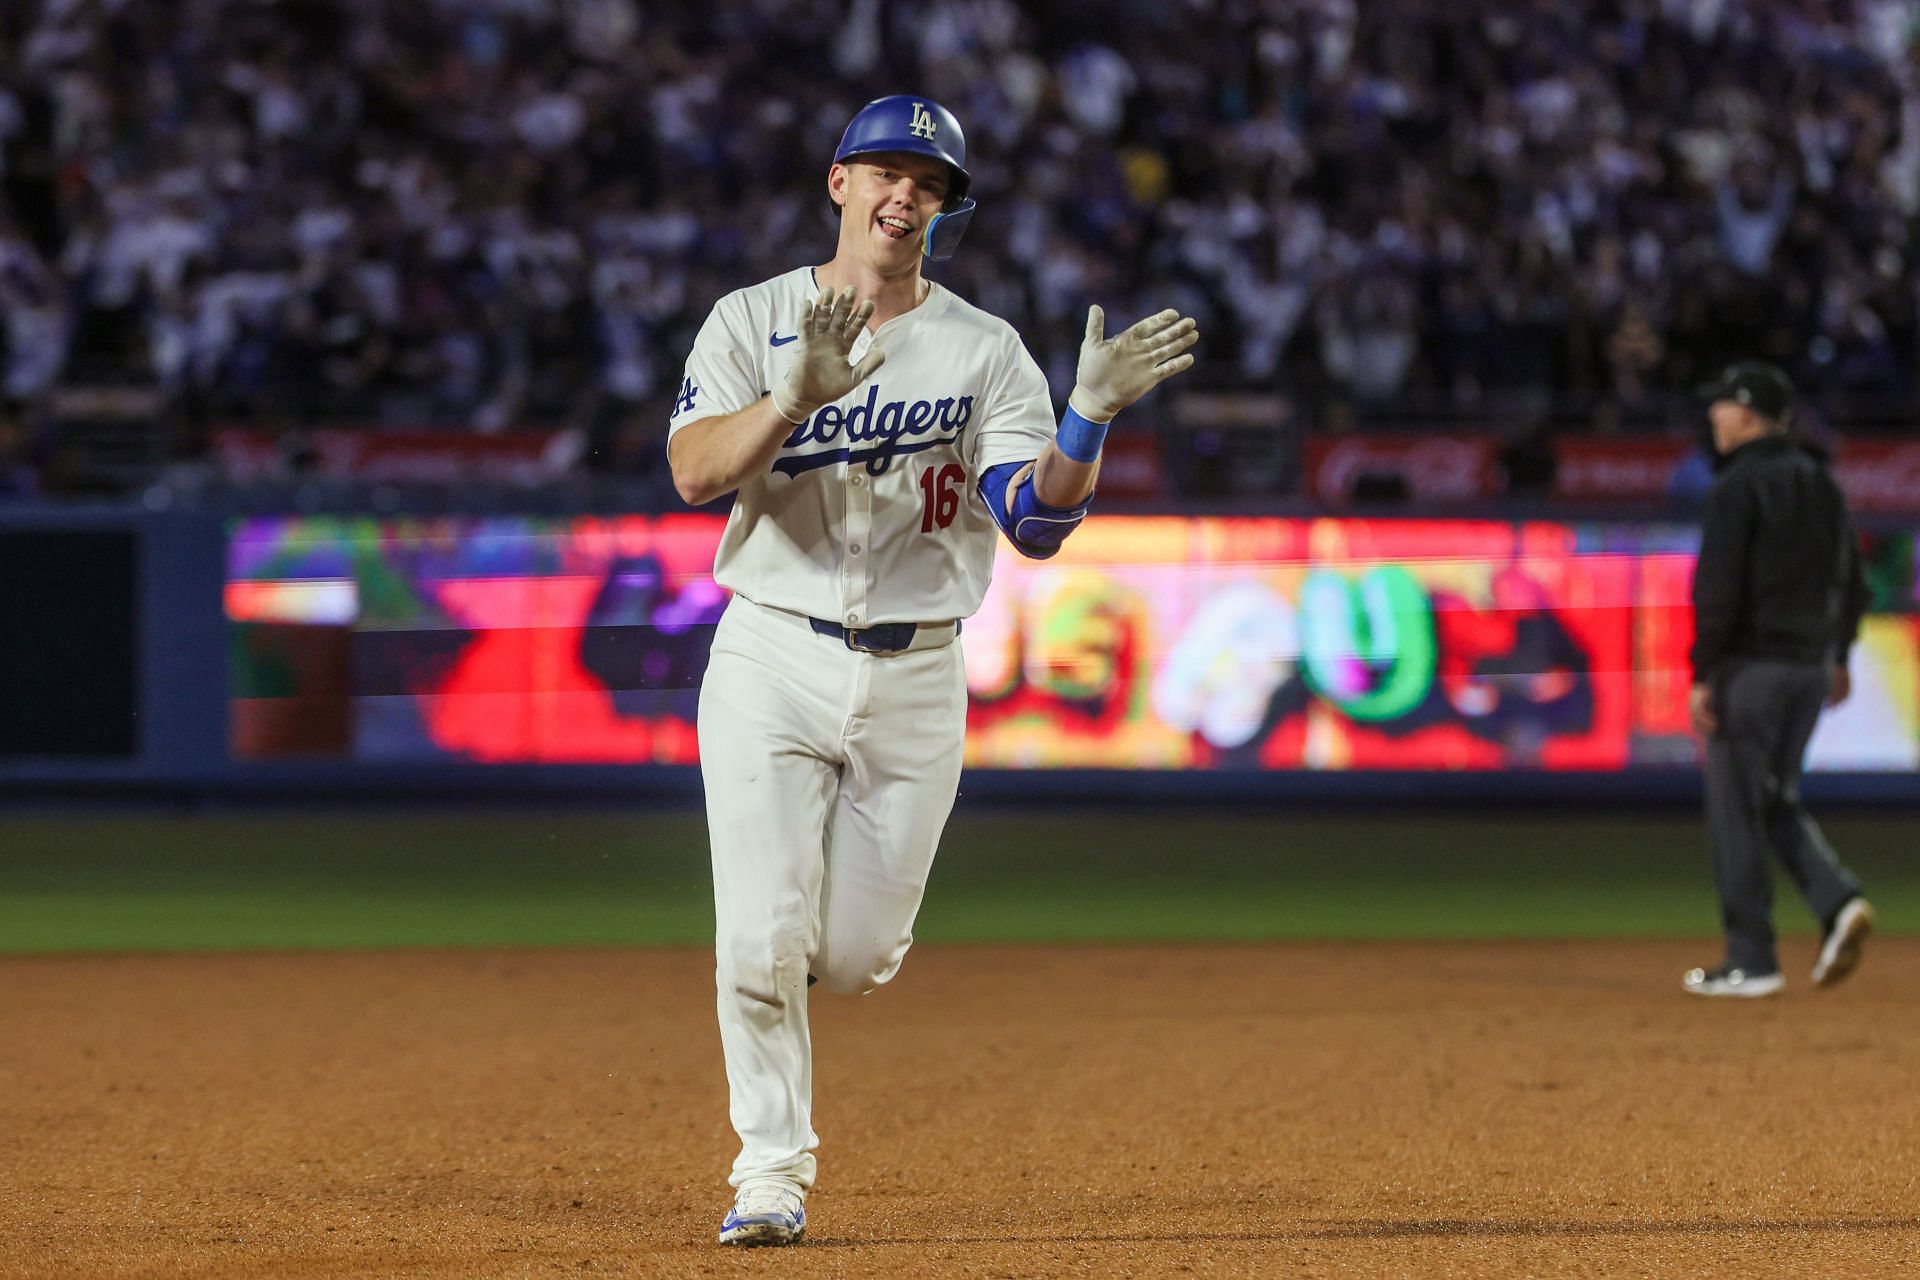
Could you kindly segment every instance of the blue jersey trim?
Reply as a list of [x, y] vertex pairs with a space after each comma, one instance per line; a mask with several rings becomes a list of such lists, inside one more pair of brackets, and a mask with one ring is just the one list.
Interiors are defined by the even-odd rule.
[[843, 448], [826, 452], [781, 456], [771, 465], [774, 471], [790, 476], [797, 475], [840, 462], [865, 463], [870, 474], [879, 475], [886, 471], [894, 457], [923, 451], [955, 443], [951, 437], [910, 444], [892, 444], [856, 449]]

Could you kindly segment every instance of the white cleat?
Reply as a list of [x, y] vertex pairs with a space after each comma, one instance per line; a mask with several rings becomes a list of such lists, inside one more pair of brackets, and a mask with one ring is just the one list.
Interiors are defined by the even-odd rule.
[[1864, 898], [1856, 896], [1841, 909], [1825, 937], [1818, 957], [1812, 971], [1812, 981], [1818, 986], [1832, 986], [1848, 976], [1857, 966], [1862, 956], [1865, 941], [1871, 932], [1874, 914], [1870, 905]]
[[1784, 987], [1784, 980], [1778, 971], [1762, 973], [1724, 966], [1711, 971], [1698, 968], [1688, 971], [1683, 978], [1683, 988], [1690, 994], [1709, 997], [1734, 998], [1758, 998], [1774, 995]]
[[739, 1246], [779, 1246], [797, 1243], [805, 1232], [805, 1214], [802, 1194], [788, 1182], [769, 1181], [750, 1183], [739, 1189], [735, 1202], [724, 1218], [718, 1237], [720, 1244]]

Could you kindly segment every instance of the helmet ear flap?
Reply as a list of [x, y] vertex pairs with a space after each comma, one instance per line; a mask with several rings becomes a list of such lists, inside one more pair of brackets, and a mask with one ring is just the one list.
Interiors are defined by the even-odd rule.
[[956, 251], [976, 206], [972, 199], [964, 199], [953, 209], [936, 214], [928, 223], [923, 236], [923, 252], [930, 260], [943, 261], [952, 257]]

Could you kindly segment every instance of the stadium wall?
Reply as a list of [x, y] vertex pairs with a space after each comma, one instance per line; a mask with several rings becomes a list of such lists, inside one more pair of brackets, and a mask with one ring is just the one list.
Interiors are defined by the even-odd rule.
[[[694, 710], [711, 628], [727, 599], [709, 572], [723, 517], [578, 515], [310, 516], [34, 509], [0, 516], [7, 715], [0, 718], [0, 795], [8, 798], [353, 799], [573, 798], [694, 803], [698, 795]], [[1004, 548], [991, 593], [964, 631], [971, 692], [967, 796], [1015, 800], [1517, 803], [1693, 800], [1699, 782], [1684, 710], [1693, 528], [1682, 523], [1499, 517], [1424, 519], [1340, 515], [1108, 516], [1090, 523], [1055, 561], [1028, 562]], [[1826, 717], [1810, 753], [1814, 796], [1909, 806], [1920, 799], [1920, 627], [1914, 581], [1914, 526], [1878, 526], [1867, 541], [1876, 598], [1854, 658], [1855, 697]]]

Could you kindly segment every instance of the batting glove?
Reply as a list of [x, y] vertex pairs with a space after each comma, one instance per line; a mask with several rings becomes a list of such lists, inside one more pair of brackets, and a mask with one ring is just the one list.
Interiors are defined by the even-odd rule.
[[1068, 401], [1074, 411], [1092, 422], [1104, 423], [1166, 379], [1193, 366], [1194, 357], [1185, 353], [1198, 342], [1197, 321], [1170, 308], [1140, 321], [1110, 340], [1104, 337], [1104, 312], [1098, 305], [1089, 308], [1085, 337], [1079, 356], [1076, 385]]
[[886, 358], [884, 352], [871, 349], [858, 364], [849, 364], [849, 352], [875, 310], [871, 300], [854, 305], [855, 291], [851, 286], [836, 298], [831, 288], [824, 288], [809, 306], [801, 322], [794, 360], [784, 383], [771, 392], [777, 411], [789, 421], [798, 425], [823, 405], [839, 400], [878, 369]]

